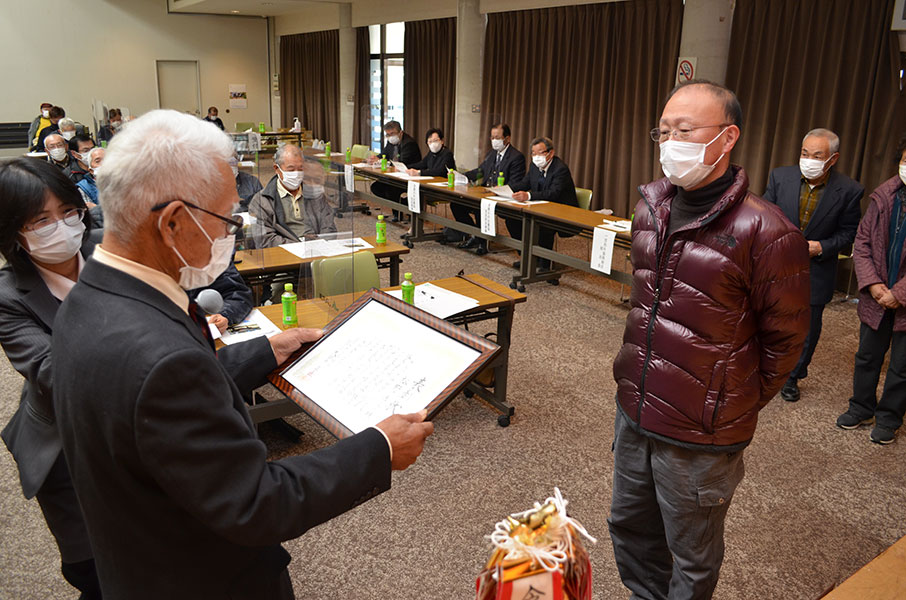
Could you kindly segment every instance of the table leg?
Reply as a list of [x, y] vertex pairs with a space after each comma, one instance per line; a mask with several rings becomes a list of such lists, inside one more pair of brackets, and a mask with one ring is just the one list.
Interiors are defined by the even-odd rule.
[[396, 286], [400, 284], [399, 282], [400, 266], [401, 260], [398, 254], [393, 256], [389, 257], [389, 282], [390, 286]]

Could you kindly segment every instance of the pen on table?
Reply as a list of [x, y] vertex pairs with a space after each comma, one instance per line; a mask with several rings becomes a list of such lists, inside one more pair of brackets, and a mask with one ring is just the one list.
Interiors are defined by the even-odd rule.
[[243, 325], [238, 325], [230, 326], [226, 329], [233, 333], [239, 333], [257, 330], [260, 330], [260, 326], [256, 324], [249, 324]]

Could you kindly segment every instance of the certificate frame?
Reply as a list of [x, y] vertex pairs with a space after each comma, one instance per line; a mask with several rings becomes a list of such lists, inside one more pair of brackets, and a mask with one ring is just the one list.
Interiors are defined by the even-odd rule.
[[500, 346], [489, 340], [404, 302], [373, 287], [341, 312], [325, 327], [322, 338], [293, 355], [268, 376], [268, 380], [282, 393], [296, 404], [315, 421], [321, 425], [334, 437], [341, 439], [354, 435], [353, 431], [317, 402], [305, 394], [284, 377], [286, 373], [339, 330], [355, 315], [370, 303], [376, 302], [391, 309], [401, 317], [441, 334], [479, 353], [466, 368], [446, 383], [445, 387], [423, 408], [427, 410], [427, 420], [432, 419], [487, 366], [501, 351]]

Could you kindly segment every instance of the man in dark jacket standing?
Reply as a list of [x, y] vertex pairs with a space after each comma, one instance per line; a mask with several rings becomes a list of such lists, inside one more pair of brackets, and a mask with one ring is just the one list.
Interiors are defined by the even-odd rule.
[[795, 367], [781, 390], [781, 398], [794, 403], [801, 398], [797, 380], [805, 378], [821, 332], [824, 306], [832, 299], [835, 286], [839, 251], [853, 243], [861, 215], [861, 199], [865, 191], [861, 185], [832, 168], [839, 158], [839, 137], [830, 130], [819, 128], [808, 132], [802, 142], [799, 165], [780, 167], [771, 171], [764, 199], [778, 206], [791, 223], [799, 228], [808, 242], [810, 261], [810, 326], [804, 349]]
[[749, 193], [745, 170], [729, 163], [729, 154], [740, 136], [741, 109], [733, 92], [710, 82], [695, 81], [678, 86], [670, 95], [652, 139], [660, 145], [660, 162], [667, 177], [642, 186], [632, 228], [633, 292], [622, 347], [613, 365], [617, 387], [612, 508], [609, 523], [616, 562], [623, 582], [638, 598], [711, 598], [724, 555], [724, 522], [735, 488], [744, 476], [742, 453], [753, 437], [760, 409], [777, 393], [800, 354], [808, 324], [808, 252], [803, 237], [776, 208]]

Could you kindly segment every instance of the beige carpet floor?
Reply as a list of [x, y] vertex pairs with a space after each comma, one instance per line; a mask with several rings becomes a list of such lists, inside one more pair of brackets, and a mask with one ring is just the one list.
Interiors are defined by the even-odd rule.
[[[565, 275], [559, 288], [542, 283], [529, 285], [527, 302], [517, 307], [511, 352], [509, 401], [517, 407], [511, 427], [498, 427], [495, 411], [481, 402], [458, 397], [436, 418], [436, 431], [418, 462], [407, 471], [394, 474], [392, 490], [285, 545], [294, 557], [290, 566], [297, 598], [473, 598], [475, 577], [489, 554], [485, 536], [505, 514], [526, 509], [559, 486], [570, 503], [570, 510], [600, 542], [589, 548], [594, 574], [594, 598], [628, 598], [618, 578], [606, 525], [611, 491], [614, 392], [611, 363], [620, 345], [627, 305], [620, 301], [620, 286], [600, 276], [578, 273]], [[846, 432], [834, 428], [834, 418], [846, 408], [858, 338], [856, 305], [835, 300], [826, 310], [824, 332], [798, 404], [775, 399], [763, 410], [755, 438], [745, 455], [747, 472], [728, 515], [726, 558], [715, 598], [729, 600], [748, 598], [815, 599], [831, 585], [844, 579], [906, 533], [906, 438], [886, 448], [869, 443], [868, 429]], [[24, 501], [12, 457], [2, 450], [0, 460], [0, 598], [21, 600], [77, 597], [58, 572], [58, 554], [35, 501]], [[512, 276], [513, 252], [480, 256], [431, 242], [417, 245], [402, 266], [419, 280], [451, 276], [461, 269], [507, 284]], [[298, 444], [289, 443], [267, 425], [261, 430], [273, 458], [307, 452], [333, 442], [323, 429], [302, 414], [289, 419], [306, 434]], [[6, 422], [18, 401], [21, 378], [3, 358], [0, 363], [0, 423]], [[373, 232], [374, 217], [357, 216], [340, 221], [361, 235]], [[567, 245], [578, 253], [586, 250], [586, 240], [572, 239]], [[403, 229], [392, 225], [388, 232], [396, 238]]]

